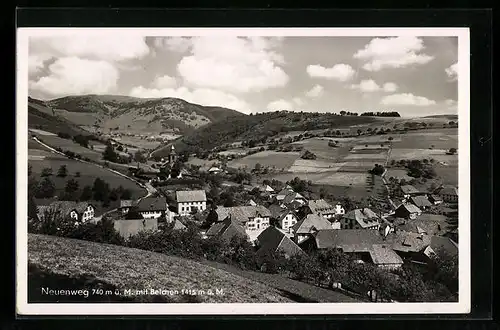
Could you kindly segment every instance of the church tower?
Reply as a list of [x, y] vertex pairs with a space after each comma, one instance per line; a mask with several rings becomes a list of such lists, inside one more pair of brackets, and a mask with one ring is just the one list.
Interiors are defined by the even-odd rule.
[[177, 156], [174, 145], [171, 146], [171, 151], [168, 158], [170, 166], [171, 165], [173, 165], [177, 160]]

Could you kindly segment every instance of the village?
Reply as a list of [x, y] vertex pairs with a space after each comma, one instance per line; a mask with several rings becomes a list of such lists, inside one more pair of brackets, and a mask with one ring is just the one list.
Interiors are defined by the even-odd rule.
[[[97, 223], [105, 217], [112, 221], [114, 229], [125, 241], [141, 233], [160, 232], [167, 229], [177, 231], [187, 230], [187, 226], [196, 228], [203, 239], [217, 239], [230, 243], [235, 237], [248, 241], [254, 248], [257, 255], [282, 254], [285, 258], [332, 249], [340, 251], [359, 263], [366, 263], [389, 271], [396, 270], [407, 264], [425, 267], [435, 256], [456, 257], [458, 253], [458, 243], [457, 228], [448, 231], [448, 219], [444, 214], [457, 209], [458, 196], [457, 187], [443, 185], [431, 191], [422, 191], [409, 184], [397, 185], [391, 193], [389, 208], [380, 208], [377, 204], [349, 206], [341, 200], [327, 200], [323, 198], [311, 198], [293, 188], [297, 180], [283, 184], [275, 180], [254, 184], [244, 179], [234, 179], [223, 166], [211, 166], [207, 172], [198, 170], [195, 174], [180, 162], [173, 146], [169, 156], [157, 163], [158, 173], [150, 171], [150, 175], [137, 174], [138, 178], [151, 188], [147, 196], [134, 199], [120, 199], [118, 207], [99, 215], [92, 202], [57, 201], [36, 207], [40, 220], [49, 211], [58, 211], [64, 217], [70, 217], [77, 225], [83, 223]], [[202, 183], [217, 182], [218, 189], [208, 185], [196, 184], [201, 178]]]

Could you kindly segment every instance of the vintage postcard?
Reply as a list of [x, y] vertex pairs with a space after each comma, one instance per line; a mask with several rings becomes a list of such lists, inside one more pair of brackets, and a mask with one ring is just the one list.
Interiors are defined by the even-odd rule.
[[465, 28], [154, 28], [18, 28], [17, 33], [17, 227], [17, 312], [21, 315], [69, 315], [348, 314], [469, 314], [470, 310], [469, 29]]

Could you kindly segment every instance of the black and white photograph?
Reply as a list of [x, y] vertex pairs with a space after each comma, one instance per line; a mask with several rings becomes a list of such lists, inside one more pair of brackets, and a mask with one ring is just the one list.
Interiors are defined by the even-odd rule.
[[469, 36], [468, 28], [303, 28], [191, 28], [18, 28], [17, 55], [17, 307], [20, 314], [290, 314], [467, 313], [470, 309]]

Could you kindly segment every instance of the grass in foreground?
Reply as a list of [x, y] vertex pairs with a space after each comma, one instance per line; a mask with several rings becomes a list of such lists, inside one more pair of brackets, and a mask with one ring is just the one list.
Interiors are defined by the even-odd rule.
[[[178, 294], [166, 295], [111, 296], [92, 300], [82, 297], [76, 302], [121, 302], [125, 301], [138, 302], [167, 302], [180, 303], [193, 302], [216, 303], [279, 303], [294, 302], [294, 299], [289, 298], [278, 290], [258, 282], [190, 260], [147, 251], [118, 246], [43, 235], [28, 234], [28, 259], [30, 271], [28, 295], [40, 299], [41, 286], [53, 289], [89, 289], [118, 290], [122, 293], [126, 290], [144, 290], [157, 289], [178, 291]], [[204, 295], [182, 295], [182, 290], [222, 290], [224, 294]]]

